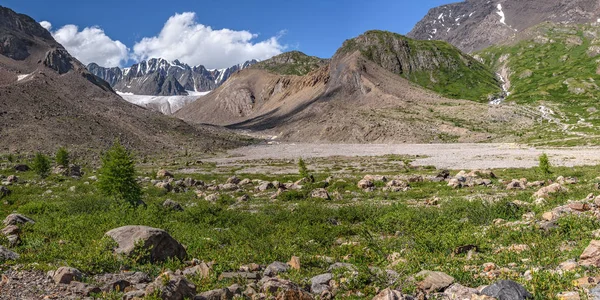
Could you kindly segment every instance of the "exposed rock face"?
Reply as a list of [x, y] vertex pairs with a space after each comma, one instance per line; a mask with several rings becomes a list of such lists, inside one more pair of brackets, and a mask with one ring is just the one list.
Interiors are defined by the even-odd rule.
[[468, 0], [434, 8], [418, 23], [408, 35], [410, 37], [423, 40], [442, 40], [447, 41], [464, 51], [469, 52], [480, 50], [503, 41], [519, 32], [545, 21], [576, 23], [588, 23], [597, 21], [600, 10], [600, 3], [595, 0], [501, 0], [497, 1], [477, 0]]
[[136, 243], [140, 243], [145, 248], [150, 250], [150, 261], [163, 261], [169, 258], [178, 258], [181, 260], [185, 259], [186, 255], [187, 255], [184, 247], [179, 242], [174, 239], [165, 231], [160, 229], [143, 226], [124, 226], [109, 231], [105, 234], [118, 242], [118, 247], [115, 252], [128, 255], [135, 250]]
[[116, 90], [126, 93], [132, 93], [138, 95], [154, 95], [159, 96], [188, 95], [188, 91], [204, 92], [213, 90], [224, 83], [233, 73], [251, 66], [258, 62], [255, 60], [250, 61], [224, 69], [214, 70], [209, 70], [201, 65], [193, 67], [176, 60], [172, 62], [162, 59], [153, 58], [123, 69], [117, 67], [109, 68], [105, 68], [93, 63], [89, 64], [87, 68], [91, 73], [105, 80]]

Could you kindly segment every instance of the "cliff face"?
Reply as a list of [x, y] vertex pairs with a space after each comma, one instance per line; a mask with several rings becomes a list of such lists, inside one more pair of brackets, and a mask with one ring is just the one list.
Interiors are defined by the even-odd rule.
[[501, 42], [526, 29], [544, 22], [587, 23], [596, 22], [600, 17], [600, 3], [596, 0], [499, 0], [495, 1], [481, 0], [469, 0], [432, 8], [407, 36], [421, 40], [441, 40], [449, 42], [465, 52], [473, 52]]

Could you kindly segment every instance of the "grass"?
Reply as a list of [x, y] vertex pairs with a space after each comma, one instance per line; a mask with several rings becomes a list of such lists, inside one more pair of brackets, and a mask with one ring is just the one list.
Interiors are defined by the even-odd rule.
[[[29, 268], [48, 270], [64, 265], [75, 267], [88, 274], [118, 271], [123, 268], [148, 272], [155, 277], [164, 269], [182, 268], [182, 262], [173, 261], [152, 265], [134, 260], [115, 257], [110, 251], [114, 244], [103, 235], [107, 230], [124, 225], [146, 225], [164, 229], [186, 246], [190, 257], [215, 262], [213, 276], [193, 279], [201, 291], [225, 287], [234, 282], [217, 280], [219, 273], [238, 269], [240, 265], [251, 263], [268, 264], [274, 261], [288, 261], [292, 255], [300, 257], [302, 269], [281, 275], [303, 285], [313, 276], [324, 273], [329, 264], [319, 257], [330, 257], [335, 261], [352, 263], [359, 269], [359, 276], [335, 275], [349, 278], [341, 287], [340, 295], [361, 293], [368, 299], [390, 284], [369, 267], [390, 268], [400, 273], [400, 279], [392, 286], [409, 290], [415, 289], [409, 278], [423, 269], [444, 271], [465, 286], [475, 287], [491, 283], [499, 279], [513, 279], [523, 284], [539, 299], [553, 299], [558, 292], [576, 290], [571, 281], [579, 276], [598, 274], [597, 269], [581, 268], [558, 277], [552, 270], [565, 260], [577, 258], [592, 238], [591, 232], [600, 228], [600, 222], [595, 218], [586, 216], [561, 218], [556, 229], [547, 232], [526, 224], [508, 226], [496, 225], [497, 219], [513, 222], [522, 220], [522, 215], [532, 211], [539, 220], [542, 213], [571, 200], [584, 199], [591, 191], [600, 167], [553, 168], [553, 176], [577, 176], [581, 183], [569, 187], [569, 191], [555, 196], [544, 206], [515, 206], [511, 201], [518, 200], [531, 203], [534, 189], [523, 191], [508, 191], [495, 179], [493, 188], [478, 187], [453, 190], [443, 183], [427, 182], [411, 183], [411, 190], [397, 193], [383, 192], [380, 187], [375, 192], [367, 193], [357, 189], [356, 182], [365, 174], [355, 170], [336, 175], [330, 185], [320, 183], [331, 174], [317, 172], [312, 159], [306, 162], [319, 186], [338, 196], [331, 201], [311, 199], [308, 190], [284, 192], [275, 202], [269, 198], [274, 191], [255, 194], [250, 186], [244, 193], [252, 195], [247, 203], [234, 204], [237, 194], [222, 194], [221, 199], [214, 204], [196, 198], [193, 191], [177, 194], [167, 193], [149, 185], [144, 184], [144, 200], [148, 206], [134, 208], [101, 196], [95, 184], [87, 179], [94, 171], [89, 169], [84, 179], [78, 180], [53, 175], [42, 181], [32, 171], [17, 175], [30, 183], [9, 186], [13, 192], [0, 207], [0, 218], [15, 211], [34, 219], [37, 223], [23, 227], [22, 244], [14, 249], [22, 257], [17, 263], [5, 262], [0, 269], [4, 269], [16, 263]], [[379, 162], [382, 168], [398, 168], [385, 175], [434, 175], [438, 170], [412, 167], [407, 157], [389, 156]], [[508, 179], [525, 177], [531, 181], [549, 179], [536, 168], [493, 170], [499, 178]], [[298, 175], [236, 174], [241, 178], [287, 181], [297, 181]], [[501, 267], [507, 267], [511, 271], [492, 278], [482, 275], [482, 264], [492, 262]], [[188, 175], [208, 182], [224, 183], [229, 174], [208, 173]], [[480, 250], [469, 260], [465, 254], [453, 254], [455, 249], [465, 245], [476, 245]], [[168, 198], [180, 203], [186, 208], [182, 213], [162, 208], [162, 202]], [[525, 243], [530, 249], [521, 253], [507, 251], [496, 253], [499, 248]], [[390, 266], [389, 255], [398, 252], [403, 260], [394, 266]], [[424, 206], [424, 201], [435, 197], [440, 199], [440, 206]], [[139, 175], [153, 177], [155, 170], [141, 167]], [[538, 268], [530, 281], [523, 279], [521, 273]], [[566, 243], [572, 244], [572, 249], [560, 252], [557, 247]], [[362, 166], [373, 164], [370, 159], [363, 159]], [[12, 171], [3, 169], [0, 174], [9, 175]], [[344, 163], [341, 159], [337, 164], [344, 168]]]
[[[495, 75], [488, 66], [485, 66], [448, 43], [441, 41], [420, 41], [411, 39], [401, 35], [385, 31], [372, 30], [367, 32], [360, 37], [346, 41], [335, 55], [341, 55], [358, 50], [368, 59], [397, 74], [426, 88], [432, 90], [450, 98], [471, 100], [483, 102], [489, 101], [489, 96], [501, 93], [500, 85]], [[389, 63], [395, 61], [400, 62], [396, 65]]]

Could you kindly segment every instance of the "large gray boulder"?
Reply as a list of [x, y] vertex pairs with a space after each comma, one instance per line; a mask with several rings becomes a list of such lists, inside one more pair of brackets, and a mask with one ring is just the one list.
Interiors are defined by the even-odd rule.
[[19, 259], [20, 256], [16, 253], [11, 251], [12, 250], [7, 249], [2, 246], [0, 246], [0, 262], [10, 260], [15, 260]]
[[174, 239], [164, 230], [145, 226], [124, 226], [108, 231], [106, 234], [118, 243], [118, 247], [115, 250], [116, 253], [127, 255], [131, 254], [134, 250], [137, 242], [144, 248], [149, 250], [150, 259], [152, 262], [159, 261], [163, 261], [170, 258], [177, 258], [183, 261], [187, 255], [185, 248], [179, 242]]
[[482, 295], [493, 297], [499, 300], [519, 300], [532, 299], [533, 297], [524, 287], [517, 283], [513, 281], [507, 280], [501, 280], [483, 289], [481, 292]]

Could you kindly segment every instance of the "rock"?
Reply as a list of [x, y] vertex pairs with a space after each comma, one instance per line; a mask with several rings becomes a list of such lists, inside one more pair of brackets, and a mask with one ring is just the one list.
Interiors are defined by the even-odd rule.
[[52, 277], [53, 281], [57, 284], [68, 284], [75, 280], [80, 282], [83, 277], [82, 273], [78, 270], [74, 268], [66, 267], [60, 267], [54, 272]]
[[558, 219], [559, 215], [554, 212], [555, 211], [549, 211], [551, 212], [546, 212], [542, 214], [542, 219], [546, 221], [553, 221], [557, 219]]
[[460, 300], [467, 299], [471, 299], [473, 295], [478, 295], [480, 294], [478, 290], [473, 288], [465, 287], [457, 283], [455, 283], [446, 289], [443, 293], [448, 299], [455, 299]]
[[107, 292], [112, 292], [114, 291], [121, 292], [125, 291], [127, 287], [131, 287], [132, 283], [126, 280], [122, 279], [118, 279], [107, 284], [103, 289]]
[[578, 263], [577, 262], [573, 260], [568, 260], [570, 261], [566, 261], [559, 264], [558, 268], [561, 270], [568, 271], [572, 271], [574, 270], [578, 267]]
[[485, 288], [481, 292], [480, 294], [496, 298], [499, 300], [517, 300], [532, 299], [533, 297], [524, 287], [517, 283], [513, 281], [507, 280], [501, 280]]
[[143, 290], [133, 290], [135, 291], [130, 291], [124, 294], [122, 299], [125, 300], [143, 299], [146, 295], [146, 292]]
[[262, 192], [266, 191], [270, 189], [274, 189], [276, 187], [270, 182], [266, 182], [262, 183], [256, 188], [257, 190]]
[[8, 235], [7, 238], [8, 242], [8, 246], [12, 248], [17, 246], [21, 243], [21, 239], [20, 239], [19, 235]]
[[323, 188], [319, 188], [312, 191], [311, 196], [313, 198], [329, 200], [331, 199], [329, 194], [327, 190]]
[[234, 295], [228, 288], [224, 288], [220, 289], [216, 289], [203, 292], [197, 295], [192, 299], [196, 300], [228, 300], [233, 299]]
[[33, 224], [36, 223], [32, 220], [20, 214], [10, 214], [4, 219], [3, 223], [5, 226], [12, 225], [17, 225], [29, 223]]
[[240, 279], [252, 281], [257, 281], [261, 279], [260, 273], [256, 272], [224, 272], [219, 276], [219, 280], [228, 279]]
[[18, 260], [20, 256], [16, 253], [7, 249], [0, 245], [0, 262], [10, 260]]
[[171, 272], [165, 272], [155, 279], [154, 282], [147, 286], [145, 291], [147, 295], [158, 294], [159, 297], [164, 300], [176, 300], [193, 299], [196, 294], [196, 289], [195, 285], [182, 276], [177, 275]]
[[568, 205], [569, 208], [575, 211], [577, 211], [582, 212], [591, 210], [591, 208], [589, 204], [580, 202], [573, 202]]
[[357, 184], [357, 187], [363, 190], [369, 189], [374, 187], [374, 183], [372, 181], [363, 179], [364, 180], [360, 180]]
[[462, 184], [459, 179], [455, 178], [451, 178], [448, 182], [447, 186], [457, 189], [462, 187]]
[[163, 261], [167, 259], [176, 257], [182, 260], [186, 257], [186, 250], [179, 242], [174, 239], [165, 231], [161, 229], [153, 228], [146, 226], [123, 226], [109, 231], [105, 234], [118, 242], [118, 248], [114, 249], [116, 253], [128, 255], [132, 253], [134, 250], [136, 243], [141, 243], [142, 247], [149, 249], [150, 259], [152, 261]]
[[336, 262], [328, 267], [327, 272], [331, 272], [335, 270], [344, 269], [346, 269], [346, 271], [353, 272], [357, 272], [357, 268], [353, 265], [349, 263], [344, 263]]
[[591, 295], [590, 300], [600, 300], [600, 284], [598, 285], [589, 291], [590, 297]]
[[160, 189], [163, 189], [169, 192], [172, 190], [172, 185], [168, 182], [161, 182], [163, 181], [156, 183], [155, 186], [156, 187]]
[[165, 178], [173, 178], [174, 176], [168, 171], [164, 169], [160, 169], [156, 174], [156, 178], [162, 179]]
[[0, 199], [4, 197], [5, 197], [9, 196], [12, 192], [11, 190], [4, 186], [0, 186]]
[[363, 180], [365, 180], [373, 182], [387, 182], [388, 180], [386, 176], [380, 175], [365, 175], [363, 178]]
[[190, 267], [187, 268], [182, 271], [182, 274], [186, 276], [199, 276], [203, 278], [206, 278], [210, 277], [211, 269], [206, 263], [202, 262], [197, 265]]
[[311, 291], [313, 294], [317, 294], [319, 295], [326, 291], [329, 291], [330, 288], [329, 283], [333, 278], [333, 275], [330, 273], [326, 273], [324, 274], [318, 275], [312, 278], [311, 279]]
[[236, 176], [232, 176], [227, 179], [226, 183], [230, 184], [234, 184], [236, 185], [240, 184], [241, 180]]
[[300, 258], [296, 256], [292, 256], [289, 262], [287, 263], [292, 269], [299, 270], [301, 269]]
[[580, 300], [580, 297], [578, 292], [563, 292], [556, 295], [556, 296], [558, 300]]
[[16, 175], [9, 175], [6, 180], [7, 182], [12, 184], [13, 183], [17, 183], [19, 179], [18, 178]]
[[253, 182], [250, 179], [246, 178], [242, 180], [237, 184], [240, 185], [242, 186], [251, 184]]
[[13, 167], [13, 168], [15, 171], [22, 172], [26, 172], [30, 170], [29, 166], [24, 164], [18, 164]]
[[69, 172], [68, 172], [71, 177], [78, 178], [82, 177], [84, 174], [79, 165], [70, 165], [69, 168]]
[[524, 190], [527, 188], [526, 183], [527, 183], [526, 180], [519, 180], [513, 179], [506, 187], [507, 190]]
[[164, 207], [171, 210], [178, 211], [182, 211], [184, 210], [182, 206], [178, 203], [170, 199], [168, 199], [163, 203], [163, 207]]
[[249, 196], [246, 194], [243, 195], [237, 198], [236, 199], [237, 202], [246, 202], [250, 200], [250, 196]]
[[220, 197], [219, 194], [210, 194], [206, 196], [205, 195], [205, 200], [210, 202], [214, 202], [213, 203], [218, 201]]
[[288, 271], [290, 267], [288, 264], [282, 262], [278, 262], [276, 261], [267, 266], [263, 274], [263, 276], [270, 277], [276, 276], [277, 275]]
[[19, 234], [20, 230], [18, 226], [14, 225], [9, 225], [1, 230], [1, 233], [6, 236], [15, 235]]
[[417, 284], [418, 288], [428, 294], [430, 293], [442, 291], [449, 286], [454, 282], [454, 278], [444, 273], [435, 271], [430, 271], [424, 270], [414, 275], [414, 279], [421, 279]]
[[371, 300], [410, 300], [415, 299], [412, 297], [403, 295], [400, 291], [394, 290], [387, 288], [382, 291]]
[[552, 194], [557, 193], [561, 191], [566, 191], [566, 189], [561, 186], [562, 185], [558, 183], [554, 183], [550, 185], [549, 186], [543, 187], [536, 192], [533, 196], [535, 198], [547, 198]]
[[593, 266], [600, 267], [600, 240], [592, 240], [588, 246], [583, 252], [580, 257], [579, 264], [581, 266]]

